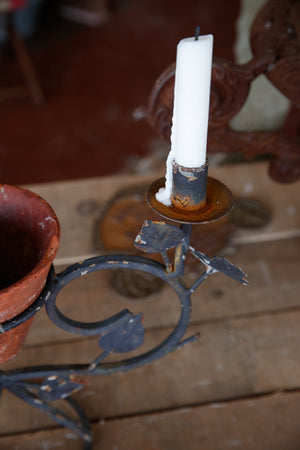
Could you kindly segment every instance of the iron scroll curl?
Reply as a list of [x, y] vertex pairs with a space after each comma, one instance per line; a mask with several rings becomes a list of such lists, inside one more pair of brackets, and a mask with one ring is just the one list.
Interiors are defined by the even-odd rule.
[[[138, 356], [115, 363], [111, 366], [98, 367], [93, 364], [93, 373], [124, 371], [146, 364], [174, 350], [183, 344], [181, 340], [189, 325], [191, 312], [191, 296], [188, 288], [184, 285], [183, 281], [170, 277], [164, 265], [160, 263], [141, 256], [129, 255], [105, 255], [87, 259], [81, 263], [77, 263], [69, 267], [61, 273], [56, 275], [51, 269], [46, 287], [43, 293], [46, 301], [46, 310], [51, 321], [60, 328], [71, 333], [89, 336], [110, 336], [116, 342], [118, 333], [126, 334], [128, 327], [139, 316], [134, 316], [129, 310], [124, 309], [110, 318], [96, 322], [79, 322], [65, 316], [58, 308], [56, 302], [58, 295], [63, 288], [77, 278], [96, 272], [109, 269], [120, 269], [141, 271], [154, 275], [167, 283], [173, 288], [179, 299], [181, 307], [181, 312], [179, 320], [176, 326], [167, 338], [153, 349]], [[112, 349], [116, 353], [121, 353], [132, 350], [138, 347], [134, 342], [129, 342], [123, 345], [120, 352]], [[136, 343], [142, 345], [144, 330], [141, 326], [137, 332], [142, 336], [132, 336]], [[108, 354], [107, 343], [104, 350]], [[105, 341], [100, 338], [99, 345]], [[105, 358], [103, 354], [101, 361]]]
[[[58, 423], [67, 427], [84, 441], [84, 450], [92, 449], [92, 433], [86, 415], [70, 396], [85, 385], [84, 377], [91, 375], [104, 375], [132, 369], [143, 366], [188, 343], [198, 339], [198, 334], [182, 339], [189, 325], [191, 314], [191, 295], [209, 275], [220, 272], [246, 285], [245, 273], [224, 258], [208, 256], [190, 246], [191, 225], [183, 223], [179, 227], [160, 222], [145, 221], [135, 241], [136, 247], [147, 253], [161, 253], [163, 264], [142, 256], [128, 255], [108, 255], [98, 256], [70, 266], [59, 274], [55, 274], [53, 265], [49, 273], [46, 285], [42, 293], [29, 310], [22, 313], [14, 322], [3, 323], [5, 330], [17, 326], [27, 318], [32, 316], [45, 303], [49, 319], [58, 327], [71, 333], [89, 336], [99, 336], [98, 343], [102, 351], [92, 362], [84, 364], [53, 364], [15, 369], [6, 372], [0, 371], [0, 392], [5, 389], [46, 414]], [[150, 350], [135, 356], [115, 362], [105, 362], [106, 357], [112, 353], [128, 353], [140, 347], [144, 340], [144, 328], [141, 314], [134, 316], [129, 310], [125, 309], [107, 319], [95, 322], [78, 322], [64, 315], [56, 305], [57, 296], [63, 288], [77, 278], [106, 269], [121, 269], [142, 271], [156, 276], [171, 286], [180, 301], [181, 313], [177, 324], [169, 335], [159, 344]], [[205, 269], [189, 287], [182, 279], [184, 272], [186, 256], [188, 251], [203, 264]], [[77, 417], [73, 417], [58, 406], [52, 404], [58, 400], [66, 401]], [[171, 248], [175, 249], [174, 261], [171, 263], [167, 251]]]

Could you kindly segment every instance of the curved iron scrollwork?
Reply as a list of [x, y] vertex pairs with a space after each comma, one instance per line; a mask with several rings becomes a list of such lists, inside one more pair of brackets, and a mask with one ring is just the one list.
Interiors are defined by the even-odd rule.
[[[42, 411], [60, 424], [67, 427], [84, 440], [86, 450], [91, 448], [92, 437], [91, 430], [85, 415], [74, 401], [68, 397], [85, 385], [84, 376], [109, 374], [128, 370], [145, 365], [186, 344], [198, 339], [198, 334], [184, 339], [190, 320], [191, 310], [191, 295], [209, 275], [220, 272], [242, 283], [247, 284], [245, 273], [225, 259], [217, 257], [209, 257], [190, 246], [191, 225], [183, 224], [179, 227], [160, 222], [145, 221], [142, 228], [135, 241], [136, 248], [147, 253], [159, 252], [162, 256], [164, 264], [139, 256], [129, 255], [110, 255], [95, 257], [69, 267], [60, 274], [55, 274], [53, 267], [50, 271], [45, 289], [32, 308], [35, 312], [45, 302], [49, 318], [59, 327], [69, 332], [82, 335], [97, 336], [101, 353], [91, 361], [85, 364], [62, 365], [52, 365], [23, 368], [0, 373], [0, 388], [8, 390], [21, 399]], [[171, 334], [154, 348], [136, 356], [110, 363], [104, 361], [111, 353], [122, 354], [135, 350], [143, 344], [145, 332], [141, 314], [134, 315], [126, 309], [105, 320], [90, 323], [74, 321], [63, 314], [56, 305], [57, 296], [64, 287], [75, 279], [96, 271], [121, 268], [127, 270], [136, 270], [149, 273], [158, 277], [170, 285], [176, 293], [181, 305], [181, 314], [178, 322]], [[186, 286], [182, 279], [184, 272], [186, 256], [188, 252], [204, 264], [204, 270], [190, 286]], [[76, 419], [52, 403], [58, 400], [67, 401], [77, 415]], [[4, 328], [16, 326], [28, 316], [28, 312], [24, 312], [14, 324], [4, 324]], [[174, 262], [170, 261], [166, 251], [175, 247]]]
[[[251, 43], [254, 56], [247, 64], [239, 65], [227, 60], [218, 58], [213, 58], [208, 141], [208, 153], [241, 153], [249, 160], [261, 155], [270, 155], [269, 175], [275, 180], [283, 183], [294, 182], [300, 178], [300, 140], [299, 136], [287, 135], [280, 131], [273, 132], [263, 131], [234, 131], [230, 126], [229, 122], [240, 110], [246, 101], [252, 81], [263, 73], [293, 103], [299, 107], [300, 101], [300, 11], [299, 2], [291, 0], [272, 0], [267, 2], [257, 16], [252, 26], [251, 33]], [[151, 92], [147, 106], [138, 110], [137, 117], [146, 119], [151, 125], [164, 139], [169, 140], [172, 120], [175, 64], [171, 64], [158, 78]]]

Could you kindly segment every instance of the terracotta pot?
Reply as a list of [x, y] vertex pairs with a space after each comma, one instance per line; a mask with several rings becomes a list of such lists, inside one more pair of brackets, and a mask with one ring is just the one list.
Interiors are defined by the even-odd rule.
[[[59, 246], [60, 228], [57, 218], [52, 208], [39, 196], [27, 190], [13, 186], [0, 184], [0, 324], [20, 314], [34, 302], [41, 292], [45, 284], [48, 273]], [[15, 356], [21, 348], [33, 319], [32, 318], [21, 325], [0, 335], [0, 363], [3, 363]]]

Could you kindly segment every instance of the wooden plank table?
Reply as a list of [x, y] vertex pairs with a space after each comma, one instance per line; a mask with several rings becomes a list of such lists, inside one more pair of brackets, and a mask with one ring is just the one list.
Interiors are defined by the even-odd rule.
[[[193, 314], [188, 336], [198, 331], [202, 334], [199, 342], [190, 344], [147, 366], [125, 373], [89, 378], [89, 385], [74, 396], [91, 419], [95, 438], [94, 449], [129, 450], [209, 449], [300, 450], [300, 279], [299, 275], [300, 243], [299, 183], [284, 185], [274, 183], [268, 177], [265, 162], [245, 165], [228, 166], [209, 170], [211, 175], [226, 183], [235, 194], [255, 197], [268, 205], [272, 212], [272, 220], [266, 227], [255, 230], [240, 229], [233, 234], [230, 245], [231, 255], [224, 255], [248, 273], [250, 285], [245, 287], [220, 274], [210, 277], [193, 296]], [[155, 180], [161, 174], [152, 174], [146, 176], [128, 175], [30, 186], [29, 188], [44, 197], [55, 209], [62, 226], [61, 246], [55, 262], [57, 273], [66, 265], [97, 254], [93, 241], [94, 225], [106, 202], [119, 190], [131, 185]], [[134, 313], [144, 312], [146, 339], [142, 349], [153, 347], [170, 333], [180, 314], [179, 303], [175, 301], [173, 292], [167, 285], [149, 301], [127, 301], [110, 286], [106, 273], [101, 272], [84, 277], [69, 285], [60, 295], [59, 301], [64, 311], [73, 318], [81, 320], [103, 319], [126, 307]], [[0, 431], [0, 450], [81, 449], [83, 444], [68, 430], [59, 427], [49, 419], [5, 391], [1, 397]], [[98, 347], [94, 339], [74, 336], [59, 329], [49, 321], [43, 309], [37, 314], [23, 350], [14, 360], [3, 365], [1, 369], [52, 363], [90, 362], [98, 353]], [[93, 205], [83, 210], [82, 205]], [[186, 275], [192, 278], [192, 272]]]

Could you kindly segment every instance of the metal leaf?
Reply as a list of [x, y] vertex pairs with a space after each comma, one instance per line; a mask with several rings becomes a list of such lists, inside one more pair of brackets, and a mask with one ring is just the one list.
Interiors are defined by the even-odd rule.
[[143, 343], [144, 339], [145, 330], [142, 321], [142, 313], [136, 316], [132, 316], [128, 322], [122, 324], [100, 337], [98, 341], [99, 345], [106, 353], [111, 352], [118, 353], [122, 353], [129, 352], [139, 347]]
[[226, 259], [214, 256], [215, 257], [209, 257], [203, 253], [199, 251], [193, 249], [193, 254], [202, 262], [207, 266], [213, 269], [214, 271], [223, 273], [225, 275], [230, 277], [239, 282], [243, 284], [248, 284], [248, 281], [246, 279], [247, 275], [238, 267], [231, 263]]
[[180, 228], [176, 226], [168, 225], [163, 222], [155, 222], [148, 220], [150, 221], [145, 221], [140, 231], [135, 240], [135, 247], [147, 253], [151, 253], [162, 252], [174, 247], [176, 247], [181, 243], [184, 238], [184, 233]]
[[81, 389], [86, 382], [74, 374], [69, 376], [51, 376], [46, 379], [39, 388], [38, 395], [42, 400], [47, 401], [54, 401], [65, 398], [69, 396], [75, 392]]

